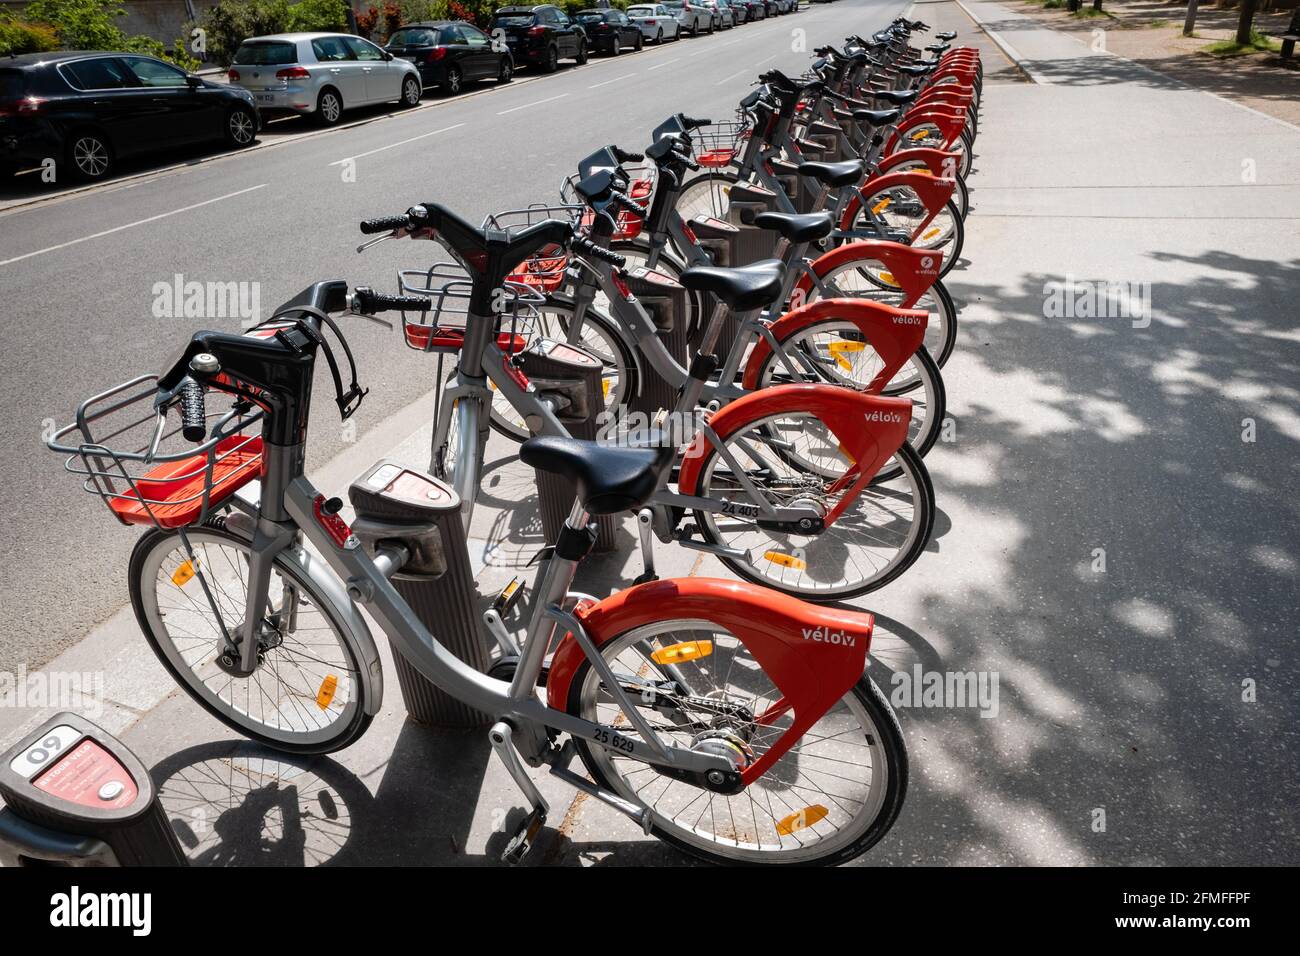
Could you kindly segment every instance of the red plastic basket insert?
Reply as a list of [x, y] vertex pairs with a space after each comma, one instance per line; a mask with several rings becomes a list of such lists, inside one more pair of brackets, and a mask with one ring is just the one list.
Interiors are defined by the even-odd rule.
[[[148, 525], [171, 529], [188, 526], [198, 521], [205, 505], [204, 494], [210, 455], [201, 454], [162, 464], [134, 480], [135, 490], [126, 490], [107, 498], [109, 507], [118, 518], [128, 524]], [[205, 503], [209, 511], [249, 482], [260, 477], [262, 468], [262, 441], [260, 437], [234, 434], [219, 441], [212, 453], [212, 487]]]

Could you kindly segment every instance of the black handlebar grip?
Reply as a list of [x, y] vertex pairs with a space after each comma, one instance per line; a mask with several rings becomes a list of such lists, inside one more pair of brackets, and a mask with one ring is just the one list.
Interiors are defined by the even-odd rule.
[[587, 239], [580, 237], [575, 237], [570, 247], [584, 254], [604, 261], [618, 268], [622, 268], [626, 263], [625, 257], [599, 246]]
[[712, 121], [709, 119], [693, 118], [682, 116], [683, 123], [688, 130], [702, 127], [712, 125]]
[[633, 163], [642, 161], [644, 158], [643, 154], [627, 151], [615, 146], [610, 148], [616, 159], [621, 163]]
[[372, 234], [391, 231], [396, 229], [408, 227], [409, 219], [407, 215], [398, 215], [371, 219], [362, 221], [359, 226], [360, 230], [363, 234]]
[[384, 311], [428, 311], [434, 306], [430, 299], [420, 296], [387, 295], [363, 287], [355, 290], [360, 311], [367, 314], [373, 314]]
[[181, 404], [182, 430], [183, 437], [188, 441], [195, 443], [203, 441], [206, 435], [205, 387], [191, 379], [182, 384], [179, 390]]

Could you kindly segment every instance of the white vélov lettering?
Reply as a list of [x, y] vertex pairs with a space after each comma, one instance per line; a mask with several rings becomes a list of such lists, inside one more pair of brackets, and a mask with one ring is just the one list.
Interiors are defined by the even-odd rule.
[[816, 642], [851, 647], [856, 645], [856, 635], [843, 631], [832, 631], [822, 626], [801, 629], [803, 639]]

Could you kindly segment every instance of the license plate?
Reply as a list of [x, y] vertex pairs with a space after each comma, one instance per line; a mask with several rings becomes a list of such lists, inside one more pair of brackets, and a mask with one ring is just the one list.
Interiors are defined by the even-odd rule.
[[269, 93], [260, 93], [255, 95], [255, 99], [257, 103], [264, 103], [269, 104], [274, 102], [274, 95]]

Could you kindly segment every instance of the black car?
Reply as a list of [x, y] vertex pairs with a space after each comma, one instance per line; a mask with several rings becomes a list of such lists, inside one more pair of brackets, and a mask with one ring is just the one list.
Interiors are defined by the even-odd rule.
[[414, 62], [419, 70], [424, 88], [437, 86], [450, 94], [459, 93], [464, 83], [488, 79], [504, 83], [510, 82], [514, 67], [513, 58], [504, 43], [494, 44], [489, 36], [470, 23], [459, 21], [432, 21], [403, 25], [389, 37], [385, 49], [393, 55]]
[[67, 170], [74, 179], [101, 180], [109, 176], [120, 158], [202, 141], [223, 140], [237, 149], [253, 143], [261, 121], [251, 92], [212, 83], [152, 57], [127, 53], [79, 51], [17, 55], [0, 60], [0, 170], [6, 174], [54, 160], [56, 180]]
[[641, 30], [621, 10], [584, 10], [576, 13], [574, 19], [586, 34], [590, 48], [602, 51], [610, 55], [616, 55], [624, 48], [640, 50], [644, 42]]
[[548, 4], [535, 6], [506, 6], [495, 11], [489, 31], [494, 40], [504, 41], [516, 64], [524, 63], [537, 66], [547, 73], [556, 71], [560, 59], [571, 58], [581, 65], [587, 61], [588, 51], [585, 33], [558, 7]]

